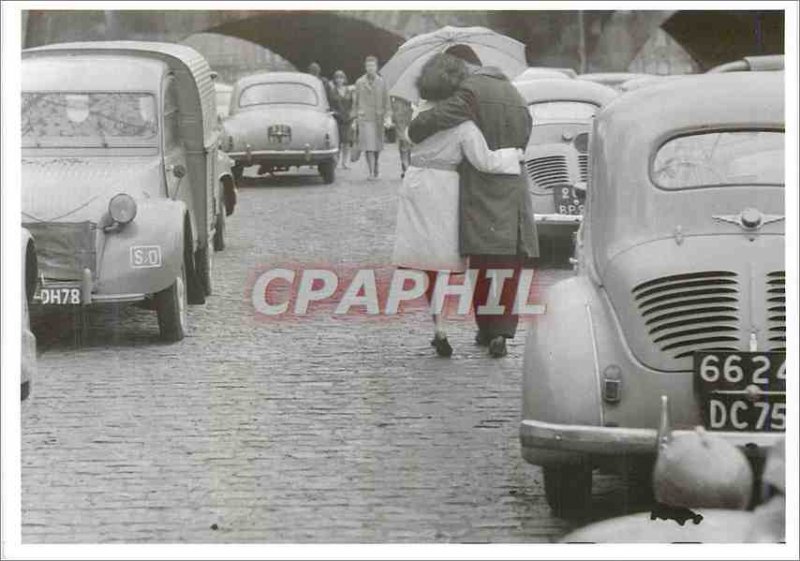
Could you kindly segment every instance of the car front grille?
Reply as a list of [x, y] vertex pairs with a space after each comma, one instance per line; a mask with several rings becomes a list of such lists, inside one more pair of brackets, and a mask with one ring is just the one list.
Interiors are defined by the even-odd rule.
[[633, 297], [642, 316], [650, 339], [662, 351], [677, 359], [684, 358], [699, 350], [736, 350], [739, 339], [739, 291], [736, 273], [725, 271], [704, 271], [656, 278], [640, 284], [633, 289]]
[[527, 172], [530, 178], [539, 189], [552, 189], [553, 187], [570, 183], [569, 178], [568, 164], [565, 157], [560, 155], [529, 159], [525, 164]]
[[786, 341], [785, 334], [785, 271], [777, 271], [767, 274], [767, 308], [768, 330], [768, 339], [770, 343], [770, 350], [785, 352]]
[[579, 154], [578, 157], [580, 180], [584, 182], [588, 182], [588, 160], [589, 162], [588, 154]]

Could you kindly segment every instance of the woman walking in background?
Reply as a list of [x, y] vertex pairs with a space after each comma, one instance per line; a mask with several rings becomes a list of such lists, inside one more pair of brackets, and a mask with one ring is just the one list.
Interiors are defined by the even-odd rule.
[[360, 150], [364, 152], [367, 162], [370, 180], [378, 179], [379, 173], [379, 155], [383, 147], [383, 125], [385, 120], [390, 112], [388, 90], [383, 78], [378, 75], [378, 59], [371, 55], [365, 58], [365, 74], [356, 81], [355, 88], [354, 114], [357, 120], [358, 132], [358, 143]]
[[[479, 171], [495, 174], [519, 175], [523, 151], [516, 148], [506, 148], [490, 152], [483, 134], [474, 122], [466, 121], [455, 127], [435, 133], [411, 148], [410, 164], [400, 188], [393, 259], [395, 266], [425, 271], [428, 277], [427, 298], [432, 304], [436, 278], [439, 272], [459, 273], [465, 271], [466, 263], [459, 250], [459, 176], [457, 168], [465, 157]], [[421, 97], [427, 101], [420, 104], [420, 111], [432, 108], [435, 103], [451, 96], [467, 75], [467, 67], [461, 59], [445, 54], [434, 55], [424, 66], [417, 85]], [[439, 356], [449, 357], [452, 353], [440, 314], [433, 313], [434, 337], [431, 343]], [[407, 138], [407, 130], [397, 131]]]
[[401, 178], [403, 178], [407, 169], [410, 165], [411, 144], [407, 137], [398, 133], [399, 131], [406, 130], [411, 122], [413, 110], [412, 103], [403, 98], [396, 96], [390, 96], [392, 115], [392, 119], [394, 123], [397, 134], [396, 140], [400, 157], [401, 169]]
[[347, 75], [341, 70], [337, 70], [333, 76], [333, 86], [329, 91], [330, 105], [338, 125], [339, 137], [339, 156], [343, 169], [348, 169], [347, 163], [353, 134], [353, 118], [354, 89], [347, 84]]

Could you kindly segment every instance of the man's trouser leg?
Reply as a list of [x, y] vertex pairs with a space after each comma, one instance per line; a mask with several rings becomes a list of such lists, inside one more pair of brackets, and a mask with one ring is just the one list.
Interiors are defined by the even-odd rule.
[[[478, 270], [475, 290], [473, 294], [473, 311], [475, 315], [477, 326], [481, 335], [487, 342], [495, 337], [500, 336], [511, 339], [515, 336], [518, 323], [518, 315], [513, 314], [517, 288], [519, 282], [522, 259], [519, 255], [476, 255], [470, 257], [470, 268]], [[499, 303], [504, 309], [502, 314], [490, 313], [479, 313], [478, 310], [489, 302], [493, 302], [492, 293], [497, 287], [492, 288], [492, 275], [487, 273], [491, 270], [512, 270], [512, 276], [505, 279]], [[497, 278], [496, 284], [500, 279], [500, 273]]]

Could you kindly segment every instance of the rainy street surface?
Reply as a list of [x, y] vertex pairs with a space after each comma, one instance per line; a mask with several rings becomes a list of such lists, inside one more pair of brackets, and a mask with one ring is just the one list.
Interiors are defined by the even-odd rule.
[[[430, 345], [430, 321], [421, 307], [396, 317], [333, 317], [325, 312], [298, 319], [269, 319], [255, 313], [249, 294], [257, 272], [275, 266], [370, 267], [389, 272], [400, 170], [395, 145], [386, 146], [380, 182], [367, 182], [362, 161], [349, 171], [339, 170], [335, 185], [325, 185], [312, 169], [271, 177], [248, 176], [241, 182], [238, 207], [227, 223], [227, 249], [214, 257], [214, 292], [205, 305], [190, 307], [190, 335], [178, 344], [159, 343], [155, 313], [134, 307], [90, 311], [83, 333], [69, 314], [38, 317], [39, 368], [30, 399], [22, 404], [22, 542], [553, 542], [574, 526], [549, 514], [539, 470], [520, 459], [518, 436], [524, 327], [510, 345], [508, 357], [494, 361], [473, 343], [473, 321], [454, 320], [448, 325], [455, 352], [450, 360], [436, 358]], [[619, 515], [628, 509], [628, 494], [615, 478], [595, 476], [595, 518]], [[572, 274], [567, 268], [538, 271], [536, 282], [543, 286]]]

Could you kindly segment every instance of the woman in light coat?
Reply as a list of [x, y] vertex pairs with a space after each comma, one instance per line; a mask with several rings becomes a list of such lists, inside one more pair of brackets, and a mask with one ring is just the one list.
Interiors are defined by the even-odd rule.
[[[470, 120], [455, 127], [438, 132], [412, 147], [410, 165], [400, 187], [393, 261], [396, 266], [427, 272], [428, 285], [426, 293], [433, 312], [434, 336], [431, 344], [440, 356], [451, 356], [452, 348], [447, 338], [441, 316], [433, 301], [433, 290], [439, 272], [462, 273], [466, 268], [466, 262], [459, 252], [459, 183], [458, 166], [465, 157], [477, 169], [485, 173], [519, 175], [523, 152], [515, 147], [491, 151], [477, 125]], [[417, 83], [422, 98], [427, 100], [420, 105], [419, 110], [427, 109], [437, 102], [450, 96], [468, 73], [464, 61], [445, 55], [436, 55], [427, 62]], [[407, 131], [398, 131], [403, 135], [407, 137]]]

